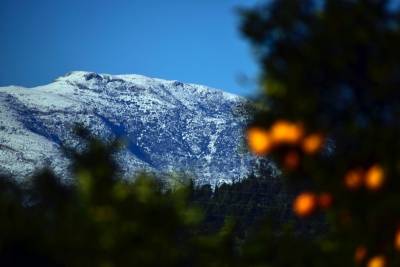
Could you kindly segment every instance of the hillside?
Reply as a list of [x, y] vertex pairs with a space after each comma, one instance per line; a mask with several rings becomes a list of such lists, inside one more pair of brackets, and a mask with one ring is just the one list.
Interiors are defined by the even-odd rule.
[[97, 136], [105, 140], [110, 140], [115, 137], [124, 137], [127, 141], [127, 147], [118, 154], [118, 160], [126, 176], [140, 169], [162, 173], [183, 171], [195, 177], [198, 182], [215, 184], [227, 180], [242, 178], [252, 171], [253, 166], [257, 159], [247, 153], [239, 146], [243, 141], [243, 129], [247, 119], [237, 111], [246, 102], [244, 98], [205, 86], [145, 77], [140, 75], [111, 75], [86, 72], [71, 72], [47, 85], [31, 88], [25, 88], [16, 86], [0, 87], [0, 170], [16, 177], [23, 177], [44, 166], [50, 166], [58, 174], [68, 179], [68, 161], [61, 150], [61, 145], [79, 147], [80, 142], [71, 130], [76, 123], [81, 123]]

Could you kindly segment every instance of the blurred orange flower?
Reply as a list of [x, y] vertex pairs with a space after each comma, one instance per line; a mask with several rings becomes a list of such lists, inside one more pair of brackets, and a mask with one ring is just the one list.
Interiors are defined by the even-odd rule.
[[367, 248], [366, 250], [365, 246], [358, 246], [355, 251], [354, 258], [354, 259], [356, 263], [360, 263], [364, 260], [367, 255]]
[[299, 194], [294, 201], [293, 206], [293, 210], [296, 215], [300, 217], [306, 217], [310, 215], [315, 211], [316, 207], [316, 196], [314, 193], [308, 192], [304, 192], [300, 194]]
[[352, 190], [357, 189], [362, 186], [363, 180], [363, 171], [360, 169], [354, 169], [347, 172], [344, 178], [344, 181], [345, 185], [347, 188]]
[[395, 235], [394, 244], [395, 249], [399, 251], [400, 251], [400, 229], [398, 229]]
[[371, 258], [368, 262], [367, 267], [384, 267], [386, 264], [386, 260], [384, 256], [380, 255], [376, 256], [375, 256]]
[[285, 155], [284, 160], [284, 167], [288, 168], [286, 169], [292, 169], [290, 170], [297, 168], [299, 164], [300, 160], [298, 153], [295, 151], [291, 151]]
[[283, 143], [294, 144], [299, 142], [303, 135], [303, 127], [298, 123], [294, 123], [284, 120], [279, 120], [273, 124], [271, 128], [271, 134], [273, 142], [278, 143]]
[[365, 177], [365, 184], [368, 189], [373, 190], [377, 190], [382, 187], [383, 184], [385, 179], [384, 171], [382, 167], [379, 165], [378, 164], [371, 166], [367, 171]]
[[272, 144], [270, 135], [268, 131], [262, 128], [256, 127], [252, 127], [254, 128], [249, 128], [247, 131], [247, 140], [249, 148], [252, 152], [258, 155], [264, 155], [266, 154], [270, 151]]
[[307, 154], [314, 154], [320, 150], [323, 144], [324, 139], [323, 138], [321, 134], [312, 134], [308, 136], [303, 139], [302, 144], [303, 151]]
[[327, 209], [328, 208], [332, 205], [333, 201], [333, 198], [331, 194], [329, 193], [321, 193], [318, 198], [318, 202], [319, 206], [323, 209]]

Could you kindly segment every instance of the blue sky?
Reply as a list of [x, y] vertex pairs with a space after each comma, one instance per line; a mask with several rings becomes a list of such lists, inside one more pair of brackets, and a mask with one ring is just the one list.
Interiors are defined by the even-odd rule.
[[257, 68], [249, 43], [241, 38], [238, 28], [239, 18], [234, 8], [238, 6], [252, 6], [257, 0], [101, 0], [0, 0], [0, 86], [13, 84], [31, 87], [51, 82], [55, 78], [73, 70], [95, 71], [101, 73], [122, 74], [133, 73], [162, 78], [203, 84], [246, 96], [253, 92], [255, 85], [239, 82], [244, 75], [254, 80], [257, 73]]

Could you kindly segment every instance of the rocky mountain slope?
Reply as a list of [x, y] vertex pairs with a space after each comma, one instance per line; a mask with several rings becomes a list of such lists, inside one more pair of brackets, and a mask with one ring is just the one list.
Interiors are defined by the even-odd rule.
[[72, 72], [47, 85], [31, 88], [13, 86], [0, 88], [0, 171], [11, 174], [18, 178], [31, 174], [35, 169], [47, 165], [64, 177], [68, 178], [68, 162], [59, 145], [79, 146], [79, 140], [71, 131], [75, 123], [81, 123], [98, 136], [107, 140], [117, 136], [124, 136], [128, 141], [126, 148], [118, 154], [118, 159], [125, 174], [130, 175], [135, 171], [143, 169], [158, 172], [175, 172], [184, 171], [194, 176], [199, 183], [216, 183], [243, 177], [250, 172], [256, 159], [239, 148], [243, 140], [243, 128], [247, 119], [237, 111], [245, 100], [238, 96], [204, 86], [151, 78], [138, 75], [111, 75], [86, 72]]

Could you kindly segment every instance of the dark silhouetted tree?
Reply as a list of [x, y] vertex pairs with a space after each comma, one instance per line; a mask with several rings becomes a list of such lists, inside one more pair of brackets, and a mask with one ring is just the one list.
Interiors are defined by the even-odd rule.
[[[254, 122], [249, 126], [248, 137], [250, 149], [256, 153], [274, 158], [282, 168], [285, 176], [298, 188], [304, 190], [294, 202], [294, 211], [304, 220], [321, 211], [327, 214], [332, 229], [315, 254], [315, 259], [324, 251], [339, 258], [334, 261], [339, 266], [351, 266], [355, 263], [370, 266], [398, 266], [400, 250], [400, 141], [400, 25], [400, 12], [396, 5], [398, 1], [370, 0], [276, 0], [242, 12], [243, 16], [242, 32], [252, 42], [261, 67], [259, 109], [254, 115]], [[326, 260], [318, 266], [325, 266]]]

